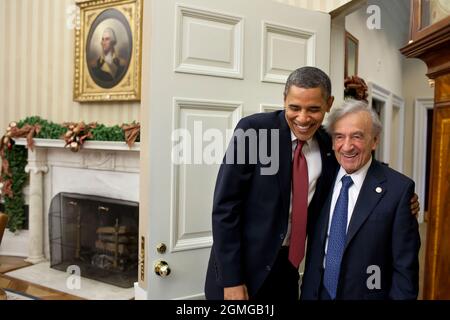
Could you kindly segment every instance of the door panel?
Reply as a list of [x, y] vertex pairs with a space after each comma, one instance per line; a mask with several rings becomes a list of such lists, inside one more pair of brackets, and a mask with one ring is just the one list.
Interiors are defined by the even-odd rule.
[[[237, 102], [211, 101], [175, 98], [174, 129], [180, 131], [180, 135], [173, 134], [174, 141], [183, 141], [174, 148], [172, 155], [173, 189], [171, 203], [171, 228], [170, 232], [172, 235], [170, 248], [174, 251], [178, 251], [208, 247], [212, 246], [211, 221], [211, 213], [212, 195], [210, 191], [214, 189], [214, 179], [210, 178], [216, 176], [228, 139], [222, 133], [233, 128], [241, 117], [243, 103]], [[217, 155], [211, 154], [210, 150], [217, 151]], [[182, 140], [177, 139], [183, 135]]]
[[[211, 227], [211, 214], [214, 186], [219, 166], [233, 129], [241, 117], [282, 105], [284, 85], [287, 75], [295, 68], [312, 64], [328, 72], [329, 63], [330, 19], [328, 14], [309, 11], [267, 0], [213, 0], [185, 0], [181, 6], [174, 0], [147, 0], [144, 7], [143, 89], [142, 108], [140, 222], [140, 232], [144, 240], [145, 255], [144, 278], [140, 278], [139, 285], [148, 299], [201, 298], [212, 240]], [[171, 268], [171, 274], [164, 278], [154, 274], [154, 262], [165, 260]], [[162, 254], [155, 250], [160, 243], [167, 244], [167, 251]]]
[[243, 62], [244, 32], [244, 19], [239, 16], [231, 15], [214, 11], [179, 5], [176, 5], [177, 19], [175, 50], [176, 59], [175, 66], [175, 71], [198, 74], [212, 75], [235, 78], [243, 78], [243, 72], [242, 68]]
[[316, 53], [315, 39], [315, 32], [308, 31], [303, 28], [296, 28], [265, 22], [263, 22], [262, 38], [263, 40], [262, 50], [263, 54], [262, 65], [262, 80], [268, 82], [272, 82], [284, 84], [289, 74], [299, 66], [306, 65], [314, 66]]

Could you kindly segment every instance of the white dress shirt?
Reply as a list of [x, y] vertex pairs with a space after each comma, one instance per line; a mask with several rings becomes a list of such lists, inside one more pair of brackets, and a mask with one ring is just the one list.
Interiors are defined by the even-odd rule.
[[336, 178], [331, 202], [328, 226], [325, 247], [325, 251], [324, 266], [325, 268], [325, 262], [331, 223], [335, 206], [341, 190], [342, 184], [341, 180], [343, 176], [347, 175], [351, 177], [353, 184], [349, 187], [348, 196], [348, 203], [347, 226], [347, 231], [353, 212], [356, 203], [363, 183], [367, 174], [369, 168], [372, 162], [372, 157], [364, 166], [357, 171], [351, 174], [347, 174], [344, 168], [340, 167], [340, 169]]
[[[313, 197], [316, 187], [318, 178], [320, 177], [322, 169], [322, 164], [321, 159], [320, 148], [317, 141], [314, 137], [306, 141], [306, 142], [303, 146], [302, 151], [306, 159], [308, 170], [308, 178], [309, 182], [308, 193], [308, 206], [311, 201]], [[287, 233], [282, 246], [288, 246], [290, 242], [291, 227], [292, 205], [292, 191], [291, 189], [290, 201], [289, 216]], [[295, 149], [297, 145], [297, 138], [291, 130], [292, 152], [292, 158], [293, 158]]]

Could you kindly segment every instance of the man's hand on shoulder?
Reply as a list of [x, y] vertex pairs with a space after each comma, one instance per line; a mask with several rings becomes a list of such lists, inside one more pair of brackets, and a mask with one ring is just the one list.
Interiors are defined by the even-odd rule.
[[232, 287], [225, 287], [224, 290], [224, 300], [249, 300], [249, 298], [246, 285], [242, 284], [244, 285], [240, 285]]
[[411, 213], [411, 214], [415, 216], [417, 219], [420, 208], [420, 204], [418, 200], [418, 196], [415, 192], [410, 202], [411, 206], [410, 205]]

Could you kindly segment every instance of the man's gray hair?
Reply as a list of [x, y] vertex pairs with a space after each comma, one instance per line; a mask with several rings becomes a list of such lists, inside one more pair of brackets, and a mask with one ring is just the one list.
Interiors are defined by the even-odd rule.
[[115, 44], [116, 46], [117, 40], [115, 33], [113, 29], [109, 27], [108, 27], [104, 29], [103, 33], [104, 35], [107, 31], [108, 32], [111, 38], [112, 43], [113, 47]]
[[326, 73], [319, 69], [315, 67], [310, 67], [308, 66], [299, 68], [292, 72], [289, 76], [286, 83], [284, 93], [284, 99], [286, 99], [288, 93], [291, 86], [295, 85], [294, 86], [307, 89], [321, 87], [322, 95], [325, 101], [331, 96], [331, 83], [330, 79]]
[[334, 127], [336, 122], [348, 114], [352, 114], [362, 112], [369, 114], [371, 119], [372, 125], [372, 131], [373, 137], [378, 137], [382, 130], [382, 125], [379, 118], [378, 114], [373, 109], [369, 108], [367, 103], [363, 101], [359, 100], [350, 99], [346, 99], [342, 106], [339, 108], [332, 109], [327, 118], [326, 122], [324, 126], [327, 132], [332, 136], [334, 132]]

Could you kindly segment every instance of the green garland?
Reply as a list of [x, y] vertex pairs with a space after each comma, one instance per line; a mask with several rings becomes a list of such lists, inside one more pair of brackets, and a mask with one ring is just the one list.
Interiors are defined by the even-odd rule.
[[27, 124], [32, 125], [40, 125], [41, 127], [40, 133], [36, 135], [35, 138], [52, 139], [60, 139], [63, 134], [68, 130], [61, 125], [50, 122], [41, 118], [37, 116], [28, 117], [18, 122], [17, 125], [20, 129]]
[[94, 140], [103, 141], [125, 141], [125, 136], [123, 131], [121, 127], [117, 125], [112, 127], [108, 127], [102, 124], [99, 124], [91, 131], [94, 137], [93, 141]]
[[25, 202], [23, 194], [23, 189], [28, 179], [28, 175], [25, 171], [25, 167], [27, 163], [27, 149], [23, 146], [14, 145], [10, 150], [5, 150], [5, 156], [9, 163], [11, 174], [12, 172], [12, 190], [14, 195], [12, 198], [5, 196], [4, 199], [5, 212], [7, 213], [9, 218], [8, 223], [8, 227], [11, 232], [14, 232], [19, 229], [23, 228], [25, 220], [25, 214], [24, 210]]
[[[9, 163], [10, 170], [12, 174], [12, 185], [13, 197], [2, 196], [4, 200], [5, 212], [9, 215], [8, 227], [11, 232], [23, 229], [25, 220], [25, 213], [24, 209], [25, 205], [23, 190], [28, 180], [28, 174], [24, 172], [27, 164], [27, 149], [23, 146], [14, 145], [11, 149], [5, 149], [5, 156]], [[65, 132], [67, 132], [67, 128], [63, 126], [43, 119], [37, 116], [28, 117], [18, 122], [17, 125], [20, 128], [27, 124], [32, 125], [41, 125], [41, 130], [34, 138], [51, 139], [61, 139]], [[98, 123], [97, 126], [92, 130], [93, 138], [88, 140], [105, 141], [125, 141], [125, 137], [123, 129], [117, 125], [110, 127]], [[3, 181], [8, 177], [3, 175]], [[136, 141], [139, 141], [139, 135], [138, 137]]]

